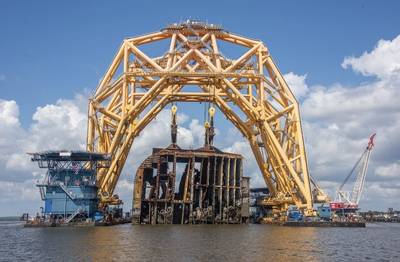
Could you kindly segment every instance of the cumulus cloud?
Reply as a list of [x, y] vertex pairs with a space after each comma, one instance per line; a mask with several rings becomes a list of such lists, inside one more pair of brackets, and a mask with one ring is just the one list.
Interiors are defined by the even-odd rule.
[[378, 166], [375, 171], [375, 175], [380, 176], [386, 178], [395, 178], [399, 179], [400, 177], [400, 161], [396, 161], [398, 162], [391, 163], [387, 165], [383, 166]]
[[0, 178], [8, 177], [12, 180], [15, 179], [13, 175], [9, 176], [7, 170], [11, 168], [12, 169], [13, 162], [18, 158], [16, 155], [19, 151], [20, 147], [19, 143], [26, 137], [26, 132], [21, 127], [19, 119], [19, 109], [16, 101], [10, 100], [11, 101], [4, 100], [0, 100], [0, 150], [1, 148], [0, 157], [0, 168], [5, 171], [0, 176]]
[[[397, 181], [391, 182], [379, 181], [369, 182], [367, 181], [365, 185], [364, 193], [361, 207], [362, 206], [364, 210], [376, 210], [375, 207], [377, 207], [382, 210], [390, 207], [394, 208], [398, 210], [398, 200], [400, 197], [400, 183]], [[378, 202], [375, 206], [369, 205], [370, 202]]]
[[19, 109], [17, 103], [13, 100], [9, 101], [5, 100], [0, 100], [0, 118], [1, 124], [9, 126], [19, 126]]
[[[171, 143], [170, 132], [171, 118], [171, 114], [169, 110], [162, 110], [159, 114], [140, 134], [134, 141], [132, 148], [132, 152], [134, 156], [138, 156], [140, 157], [150, 153], [153, 147], [165, 147]], [[178, 113], [178, 143], [183, 147], [195, 147], [200, 145], [200, 141], [202, 141], [203, 127], [197, 119], [192, 119], [186, 128], [186, 126], [189, 119], [188, 116], [182, 113]]]
[[[38, 107], [33, 116], [34, 123], [31, 127], [30, 131], [32, 134], [32, 138], [34, 141], [33, 149], [40, 149], [38, 148], [46, 149], [50, 148], [57, 149], [84, 149], [85, 145], [84, 143], [86, 135], [86, 114], [84, 114], [78, 104], [80, 98], [78, 97], [74, 100], [58, 100], [55, 104], [47, 105], [43, 107]], [[42, 135], [46, 132], [46, 136]]]
[[25, 129], [21, 127], [19, 119], [19, 108], [15, 101], [0, 100], [0, 143], [1, 147], [0, 166], [5, 172], [0, 175], [0, 180], [11, 181], [23, 181], [30, 178], [33, 165], [30, 161], [27, 153], [32, 152], [48, 150], [71, 149], [85, 149], [86, 125], [86, 116], [84, 108], [86, 107], [86, 99], [81, 95], [77, 95], [74, 99], [70, 100], [60, 99], [56, 103], [37, 108], [32, 118], [33, 121], [29, 127]]
[[221, 150], [233, 153], [240, 153], [243, 157], [243, 175], [251, 178], [250, 181], [252, 187], [265, 187], [265, 182], [259, 170], [259, 168], [255, 159], [249, 143], [242, 138], [237, 130], [232, 130], [231, 128], [231, 133], [238, 133], [234, 136], [238, 138], [232, 139], [230, 144], [226, 147]]
[[[396, 96], [400, 95], [400, 91], [397, 85], [400, 79], [394, 79], [392, 80], [383, 80], [349, 88], [338, 85], [323, 87], [320, 86], [312, 87], [312, 91], [302, 105], [302, 111], [308, 116], [310, 120], [323, 120], [328, 119], [333, 121], [344, 118], [350, 120], [365, 119], [369, 119], [371, 115], [375, 115], [379, 112], [385, 112], [383, 116], [384, 120], [398, 113], [400, 107], [399, 103], [395, 103]], [[317, 110], [324, 107], [323, 111]]]
[[36, 187], [31, 185], [35, 185], [36, 180], [30, 179], [23, 182], [0, 181], [0, 190], [1, 194], [0, 203], [7, 203], [10, 201], [17, 201], [15, 200], [24, 201], [40, 201], [40, 196]]
[[306, 79], [307, 75], [298, 75], [292, 72], [290, 72], [286, 74], [285, 73], [284, 78], [288, 85], [296, 97], [296, 98], [300, 99], [302, 98], [308, 93], [309, 89], [307, 84], [306, 83]]
[[37, 180], [33, 178], [20, 182], [6, 181], [2, 181], [0, 175], [0, 203], [1, 205], [0, 216], [16, 215], [20, 215], [28, 211], [32, 214], [35, 212], [39, 211], [39, 207], [44, 205], [42, 204], [40, 199], [40, 195], [36, 186], [35, 185]]
[[346, 68], [350, 67], [354, 70], [366, 76], [376, 76], [380, 78], [385, 78], [389, 77], [393, 75], [399, 75], [400, 71], [400, 36], [398, 36], [392, 40], [379, 40], [377, 46], [370, 52], [365, 52], [359, 57], [350, 56], [345, 58], [342, 64], [342, 68]]

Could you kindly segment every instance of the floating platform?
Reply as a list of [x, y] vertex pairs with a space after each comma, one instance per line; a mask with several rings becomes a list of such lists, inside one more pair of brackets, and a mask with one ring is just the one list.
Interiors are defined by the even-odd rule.
[[57, 227], [82, 227], [103, 226], [111, 226], [124, 224], [131, 223], [132, 220], [130, 218], [128, 219], [124, 219], [116, 221], [112, 221], [104, 222], [103, 221], [99, 222], [90, 221], [86, 222], [76, 222], [64, 223], [60, 223], [52, 222], [54, 223], [46, 222], [27, 222], [24, 226], [24, 227], [31, 228], [36, 228]]
[[308, 222], [304, 221], [286, 221], [288, 222], [284, 222], [278, 223], [283, 226], [298, 227], [366, 227], [366, 223], [364, 222], [343, 222], [317, 221], [312, 221]]
[[81, 226], [85, 227], [90, 226], [95, 226], [95, 222], [92, 221], [90, 222], [68, 223], [54, 223], [46, 222], [32, 223], [26, 222], [28, 223], [24, 224], [24, 227], [29, 228], [37, 228], [56, 227], [76, 227]]

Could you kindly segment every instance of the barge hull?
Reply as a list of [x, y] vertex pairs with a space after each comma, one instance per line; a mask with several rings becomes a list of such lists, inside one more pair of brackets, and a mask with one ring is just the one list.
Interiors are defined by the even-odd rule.
[[284, 222], [280, 225], [294, 227], [366, 227], [366, 226], [365, 222], [335, 222], [315, 221], [309, 222], [299, 221], [287, 221], [289, 222]]

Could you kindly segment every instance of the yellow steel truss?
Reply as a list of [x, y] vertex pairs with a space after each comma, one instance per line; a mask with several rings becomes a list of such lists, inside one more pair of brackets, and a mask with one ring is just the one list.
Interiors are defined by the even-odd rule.
[[[167, 104], [174, 102], [213, 102], [248, 140], [261, 172], [270, 191], [270, 196], [264, 204], [284, 209], [287, 205], [292, 204], [311, 212], [313, 201], [305, 151], [298, 103], [272, 58], [266, 46], [260, 41], [229, 33], [218, 26], [197, 22], [189, 21], [184, 23], [171, 25], [159, 32], [149, 34], [124, 40], [114, 59], [98, 87], [93, 98], [89, 100], [87, 146], [88, 151], [101, 152], [111, 154], [112, 158], [111, 168], [98, 170], [98, 179], [102, 203], [113, 201], [113, 192], [134, 140]], [[169, 43], [169, 47], [163, 55], [158, 57], [151, 57], [141, 50], [147, 45], [157, 41]], [[229, 58], [219, 51], [220, 46], [229, 44], [242, 47], [247, 50], [237, 59]]]

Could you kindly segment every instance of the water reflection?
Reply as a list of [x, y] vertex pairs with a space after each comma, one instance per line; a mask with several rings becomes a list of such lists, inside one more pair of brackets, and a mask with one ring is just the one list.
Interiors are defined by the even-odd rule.
[[0, 227], [0, 260], [11, 261], [19, 260], [42, 261], [46, 260], [51, 261], [59, 260], [64, 261], [272, 261], [324, 261], [339, 260], [343, 261], [354, 260], [377, 260], [400, 261], [400, 250], [398, 246], [400, 239], [400, 225], [396, 224], [384, 226], [369, 225], [365, 228], [295, 228], [265, 225], [183, 225], [135, 226], [129, 224], [113, 227], [69, 228], [26, 228], [14, 225]]
[[125, 260], [132, 259], [140, 261], [152, 261], [156, 260], [171, 261], [265, 261], [266, 259], [281, 260], [293, 259], [308, 260], [315, 258], [313, 254], [317, 248], [315, 244], [316, 238], [315, 228], [303, 228], [299, 229], [260, 225], [198, 225], [176, 226], [172, 225], [146, 226], [129, 226], [111, 228], [102, 228], [91, 233], [93, 247], [88, 254], [94, 260], [100, 260], [106, 258], [118, 260]]

